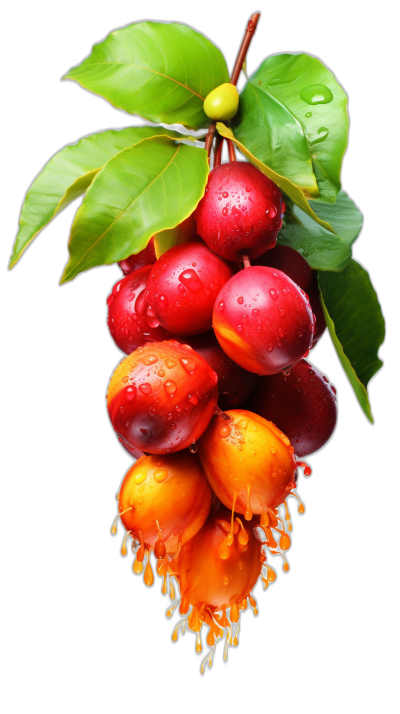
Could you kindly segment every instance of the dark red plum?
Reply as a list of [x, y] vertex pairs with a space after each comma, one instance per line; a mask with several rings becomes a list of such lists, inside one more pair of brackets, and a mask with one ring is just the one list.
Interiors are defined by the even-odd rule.
[[129, 354], [147, 342], [158, 342], [171, 338], [170, 334], [165, 330], [152, 318], [145, 313], [148, 307], [144, 297], [147, 283], [152, 267], [151, 265], [137, 269], [115, 284], [107, 300], [108, 308], [108, 327], [115, 342], [122, 351]]
[[277, 269], [283, 272], [289, 277], [304, 291], [308, 293], [308, 288], [310, 287], [313, 277], [313, 270], [299, 252], [287, 246], [277, 245], [256, 259], [253, 264], [256, 265], [270, 267]]
[[250, 402], [250, 407], [255, 413], [272, 422], [287, 435], [297, 456], [306, 456], [320, 449], [328, 440], [332, 434], [336, 424], [337, 416], [336, 391], [325, 376], [320, 373], [309, 363], [304, 359], [290, 369], [290, 375], [286, 376], [282, 373], [271, 376], [261, 377], [258, 382], [256, 392]]
[[186, 244], [173, 247], [161, 256], [153, 267], [148, 282], [145, 296], [149, 306], [146, 313], [174, 335], [197, 334], [211, 329], [213, 305], [221, 289], [233, 274], [233, 267], [214, 253], [205, 244], [198, 242], [191, 242]]
[[223, 350], [242, 368], [260, 375], [271, 375], [288, 368], [305, 356], [311, 346], [314, 328], [313, 314], [307, 296], [289, 277], [279, 270], [261, 266], [253, 266], [239, 272], [228, 281], [219, 294], [214, 307], [213, 318], [214, 331]]
[[201, 355], [216, 373], [218, 378], [219, 405], [223, 410], [234, 408], [240, 405], [251, 396], [255, 388], [258, 376], [243, 369], [231, 359], [227, 355], [220, 346], [213, 331], [199, 335], [183, 337], [178, 338], [180, 342], [189, 344], [197, 353]]
[[313, 339], [312, 347], [314, 347], [321, 337], [326, 328], [326, 323], [324, 314], [320, 299], [320, 295], [318, 283], [318, 275], [317, 271], [313, 271], [314, 273], [312, 281], [307, 291], [312, 309], [316, 319], [315, 326], [315, 331]]
[[154, 244], [154, 238], [152, 237], [145, 249], [144, 249], [137, 254], [133, 254], [126, 259], [118, 262], [118, 264], [125, 276], [128, 275], [134, 271], [145, 266], [154, 264], [156, 261], [156, 256]]

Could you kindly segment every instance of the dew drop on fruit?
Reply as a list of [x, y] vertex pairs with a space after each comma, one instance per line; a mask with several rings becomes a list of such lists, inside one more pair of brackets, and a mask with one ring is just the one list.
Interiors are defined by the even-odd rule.
[[172, 359], [167, 359], [165, 363], [167, 368], [170, 369], [174, 368], [177, 364], [176, 360]]
[[132, 401], [135, 399], [136, 395], [136, 389], [133, 385], [125, 388], [124, 393], [125, 399], [128, 401]]
[[239, 297], [237, 300], [238, 304], [241, 304], [239, 305], [243, 304], [244, 300], [243, 297]]
[[185, 370], [188, 374], [192, 374], [195, 370], [197, 365], [195, 361], [191, 359], [181, 358], [180, 361]]
[[230, 434], [231, 433], [231, 429], [229, 425], [227, 424], [225, 424], [221, 426], [218, 432], [219, 437], [223, 438], [227, 438]]
[[156, 363], [158, 360], [158, 356], [154, 354], [149, 354], [151, 355], [147, 355], [141, 359], [142, 363], [146, 366], [149, 366]]
[[165, 393], [166, 391], [167, 395], [172, 396], [177, 390], [177, 386], [175, 382], [171, 380], [167, 380], [164, 385]]
[[145, 481], [147, 477], [147, 473], [145, 472], [140, 472], [135, 475], [134, 480], [137, 485], [139, 485]]
[[277, 300], [278, 296], [278, 294], [277, 290], [273, 289], [270, 289], [269, 291], [270, 295], [273, 300]]
[[181, 283], [187, 287], [190, 291], [195, 292], [199, 292], [204, 286], [201, 280], [195, 271], [191, 269], [187, 269], [179, 275], [179, 279]]
[[218, 306], [219, 310], [222, 311], [224, 310], [225, 305], [223, 301], [221, 301]]
[[157, 471], [154, 473], [154, 479], [159, 483], [163, 482], [164, 481], [168, 478], [168, 471], [164, 470], [166, 469], [162, 469]]
[[194, 406], [196, 406], [197, 405], [199, 400], [198, 399], [197, 395], [193, 394], [194, 395], [190, 394], [188, 398], [188, 402]]
[[151, 393], [152, 389], [151, 385], [148, 383], [144, 383], [139, 386], [140, 391], [144, 394], [147, 395], [148, 395]]

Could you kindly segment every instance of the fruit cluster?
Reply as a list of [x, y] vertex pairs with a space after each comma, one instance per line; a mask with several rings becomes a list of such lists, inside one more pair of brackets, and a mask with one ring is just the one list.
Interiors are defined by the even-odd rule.
[[265, 548], [283, 557], [285, 570], [289, 569], [285, 554], [291, 543], [288, 496], [295, 495], [299, 465], [309, 474], [311, 469], [296, 458], [311, 454], [329, 440], [336, 423], [336, 392], [325, 377], [304, 360], [326, 327], [313, 272], [299, 252], [284, 246], [275, 246], [285, 208], [279, 188], [249, 163], [231, 161], [215, 167], [210, 173], [205, 193], [195, 212], [192, 234], [187, 243], [170, 248], [157, 261], [153, 239], [145, 250], [119, 263], [125, 276], [115, 284], [108, 299], [108, 327], [117, 346], [127, 354], [112, 375], [107, 394], [108, 414], [121, 445], [138, 460], [128, 471], [120, 487], [118, 516], [126, 529], [121, 552], [126, 555], [126, 540], [130, 536], [135, 556], [133, 571], [144, 574], [144, 583], [152, 585], [151, 552], [157, 560], [157, 573], [164, 578], [163, 592], [167, 591], [167, 579], [178, 582], [181, 595], [179, 609], [190, 629], [197, 634], [196, 651], [202, 651], [201, 626], [208, 625], [207, 644], [211, 647], [226, 633], [225, 655], [229, 644], [236, 644], [240, 611], [249, 603], [257, 612], [252, 590], [260, 575], [266, 587], [275, 580], [275, 573], [268, 563]]

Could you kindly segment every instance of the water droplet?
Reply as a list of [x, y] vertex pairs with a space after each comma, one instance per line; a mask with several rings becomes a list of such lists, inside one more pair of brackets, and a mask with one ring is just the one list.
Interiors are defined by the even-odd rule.
[[305, 115], [306, 118], [310, 118], [312, 115], [312, 113], [311, 112], [307, 112]]
[[167, 380], [164, 385], [165, 393], [166, 391], [167, 395], [172, 396], [177, 390], [177, 386], [175, 382], [171, 380]]
[[287, 296], [289, 293], [290, 292], [288, 288], [284, 287], [286, 288], [283, 288], [282, 292], [284, 296]]
[[310, 105], [322, 104], [326, 104], [331, 102], [333, 98], [332, 93], [329, 88], [322, 84], [314, 84], [306, 87], [301, 90], [300, 95], [301, 99]]
[[179, 283], [178, 287], [178, 291], [181, 293], [185, 293], [185, 288], [183, 284], [181, 283]]
[[166, 308], [168, 304], [168, 301], [166, 297], [167, 296], [161, 295], [159, 296], [158, 296], [157, 300], [160, 307], [162, 309]]
[[145, 472], [140, 472], [136, 474], [134, 478], [134, 482], [138, 485], [142, 483], [146, 480], [147, 476], [147, 473]]
[[174, 368], [177, 364], [176, 360], [172, 359], [167, 359], [165, 362], [167, 368], [170, 369]]
[[278, 291], [274, 289], [270, 289], [269, 291], [270, 295], [273, 300], [277, 300], [278, 296]]
[[221, 301], [218, 306], [220, 311], [223, 311], [225, 306], [224, 302], [222, 301]]
[[184, 271], [179, 275], [179, 279], [181, 283], [187, 287], [191, 292], [198, 292], [205, 287], [204, 286], [203, 283], [197, 274], [193, 269], [189, 269]]
[[283, 309], [280, 309], [279, 311], [279, 315], [282, 317], [286, 316], [285, 315], [285, 313]]
[[311, 146], [324, 141], [328, 137], [329, 131], [326, 127], [320, 127], [317, 132], [318, 136], [318, 137], [311, 141], [308, 142]]
[[122, 382], [126, 384], [126, 382], [127, 384], [129, 380], [128, 376], [124, 376], [122, 379]]
[[132, 401], [135, 399], [136, 395], [136, 387], [132, 385], [125, 388], [124, 393], [125, 399], [128, 401]]
[[197, 395], [193, 394], [194, 395], [190, 394], [188, 398], [189, 403], [195, 406], [197, 405], [199, 400], [198, 399]]
[[154, 364], [158, 361], [158, 356], [154, 354], [149, 354], [151, 355], [146, 355], [145, 357], [141, 358], [142, 363], [147, 366]]
[[239, 304], [243, 304], [244, 300], [243, 297], [239, 297], [238, 296], [237, 301]]
[[159, 483], [163, 482], [164, 481], [168, 478], [168, 471], [162, 469], [160, 470], [155, 472], [154, 475], [154, 479]]
[[252, 314], [254, 317], [258, 317], [260, 314], [260, 310], [258, 309], [253, 309], [252, 312]]
[[150, 384], [148, 383], [144, 383], [139, 386], [140, 391], [141, 391], [143, 394], [148, 395], [151, 393], [152, 389]]
[[231, 429], [229, 425], [227, 424], [225, 424], [221, 426], [218, 432], [219, 437], [223, 438], [227, 438], [230, 434], [231, 433]]
[[197, 365], [194, 359], [181, 358], [180, 361], [182, 365], [187, 373], [192, 374], [195, 370], [197, 366]]
[[159, 370], [157, 373], [160, 378], [161, 376], [161, 378], [165, 376], [165, 374], [164, 370]]

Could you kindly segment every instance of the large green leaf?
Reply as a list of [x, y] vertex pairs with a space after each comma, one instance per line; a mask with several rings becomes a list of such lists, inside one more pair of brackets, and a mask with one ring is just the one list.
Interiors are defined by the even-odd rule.
[[320, 218], [314, 212], [301, 189], [285, 177], [280, 175], [271, 169], [254, 156], [234, 135], [232, 131], [222, 123], [218, 122], [216, 126], [220, 135], [233, 141], [246, 158], [258, 168], [279, 187], [282, 192], [295, 204], [301, 208], [303, 212], [307, 214], [312, 220], [316, 222], [328, 231], [335, 233], [334, 228], [327, 222]]
[[102, 43], [94, 46], [91, 55], [78, 66], [71, 69], [65, 78], [74, 79], [85, 88], [104, 97], [116, 107], [141, 116], [156, 123], [180, 123], [190, 128], [199, 128], [209, 123], [203, 108], [203, 102], [208, 93], [221, 84], [230, 80], [224, 56], [206, 37], [184, 25], [172, 23], [141, 22], [111, 33]]
[[362, 214], [344, 191], [338, 193], [336, 204], [328, 204], [313, 202], [314, 212], [322, 219], [329, 222], [336, 232], [335, 236], [313, 220], [305, 213], [295, 205], [288, 206], [285, 216], [285, 225], [280, 232], [278, 238], [278, 243], [292, 247], [301, 253], [313, 269], [336, 271], [342, 270], [349, 262], [351, 258], [351, 246], [358, 236], [362, 227]]
[[191, 214], [204, 193], [209, 170], [206, 150], [176, 142], [166, 137], [157, 137], [143, 141], [121, 152], [107, 162], [92, 182], [77, 213], [72, 227], [69, 247], [70, 259], [65, 269], [61, 282], [68, 281], [81, 272], [97, 265], [113, 263], [143, 249], [153, 234], [176, 226]]
[[373, 422], [367, 390], [368, 383], [383, 364], [377, 354], [385, 336], [385, 323], [377, 297], [367, 272], [356, 261], [352, 260], [341, 273], [327, 272], [318, 272], [319, 285], [322, 296], [322, 303], [328, 328], [340, 360], [363, 410], [369, 420]]
[[[304, 189], [309, 196], [319, 196], [323, 201], [334, 202], [340, 187], [340, 175], [342, 159], [347, 145], [348, 131], [347, 96], [330, 70], [318, 59], [305, 54], [283, 54], [268, 57], [251, 78], [241, 94], [239, 111], [234, 130], [236, 136], [256, 157], [280, 174], [285, 176]], [[318, 188], [310, 183], [309, 167], [306, 160], [311, 161]]]
[[121, 151], [146, 138], [159, 135], [167, 135], [178, 139], [185, 136], [162, 128], [150, 127], [134, 127], [116, 131], [110, 130], [81, 139], [77, 144], [66, 146], [53, 157], [34, 181], [27, 193], [21, 212], [19, 229], [10, 263], [10, 269], [18, 261], [25, 249], [43, 227], [47, 225], [66, 205], [85, 192], [96, 174], [107, 161]]
[[319, 192], [306, 139], [301, 124], [287, 108], [261, 87], [250, 80], [241, 94], [239, 110], [234, 128], [234, 133], [238, 140], [255, 156], [271, 169], [290, 180], [301, 188], [307, 197], [318, 197]]

